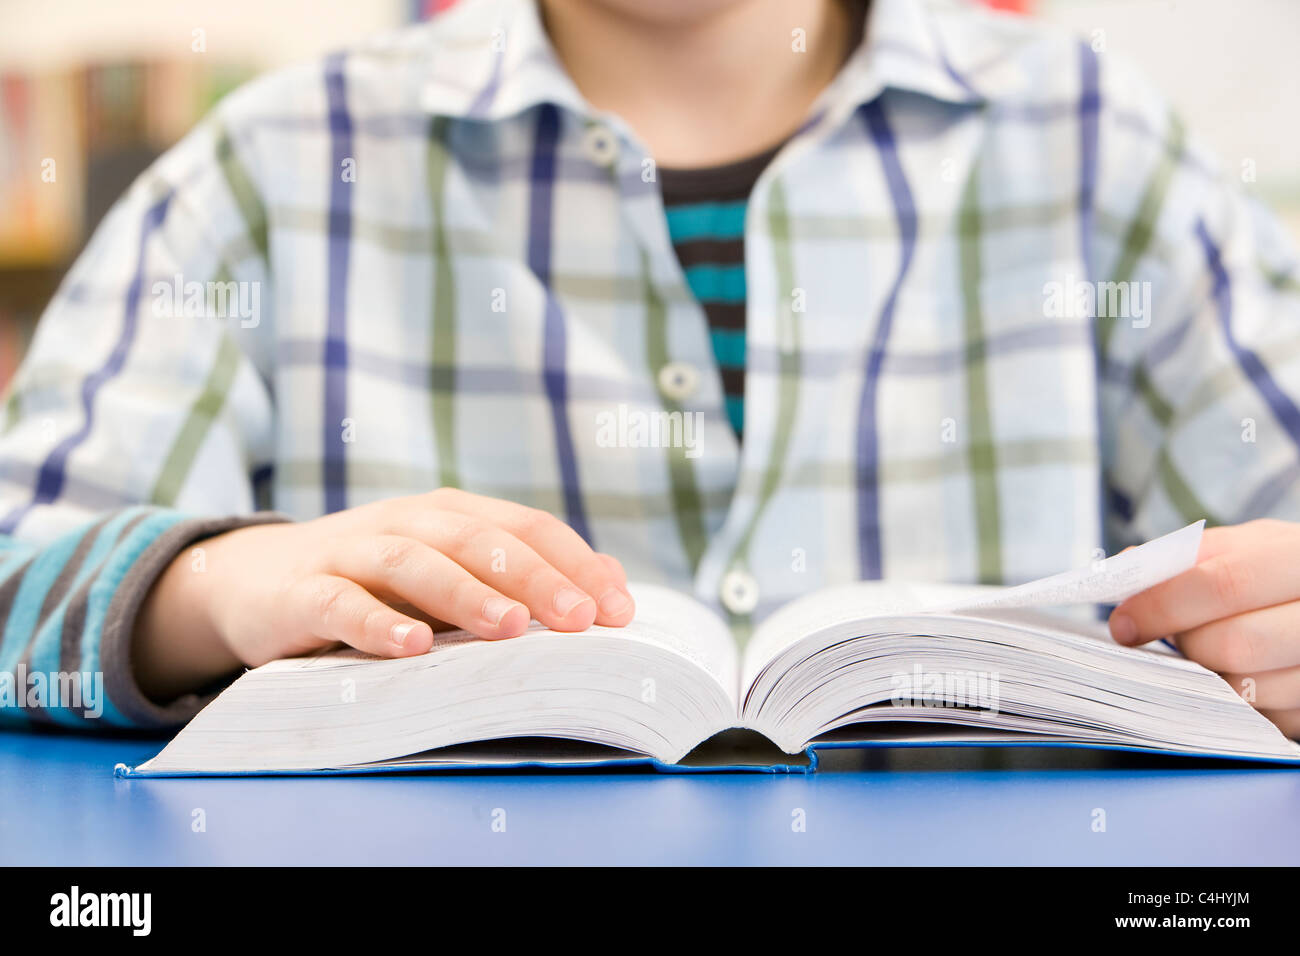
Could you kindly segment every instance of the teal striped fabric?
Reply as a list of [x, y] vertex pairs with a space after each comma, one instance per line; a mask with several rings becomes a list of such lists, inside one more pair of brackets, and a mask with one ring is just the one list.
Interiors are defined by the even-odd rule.
[[751, 158], [715, 167], [683, 169], [661, 167], [659, 173], [669, 235], [689, 290], [702, 307], [708, 324], [712, 351], [721, 378], [727, 416], [738, 438], [744, 435], [744, 407], [746, 283], [744, 241], [748, 197], [759, 175], [778, 151], [773, 148]]
[[203, 701], [194, 695], [162, 706], [140, 694], [131, 673], [130, 643], [136, 609], [158, 572], [191, 542], [222, 531], [279, 518], [271, 514], [211, 520], [193, 518], [170, 508], [132, 506], [108, 511], [100, 519], [83, 524], [40, 547], [8, 537], [0, 540], [0, 604], [7, 612], [0, 649], [0, 726], [167, 727], [189, 718]]

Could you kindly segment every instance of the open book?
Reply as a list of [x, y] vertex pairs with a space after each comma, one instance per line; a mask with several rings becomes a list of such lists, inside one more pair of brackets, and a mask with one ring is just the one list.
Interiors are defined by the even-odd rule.
[[491, 642], [457, 632], [442, 634], [429, 654], [397, 660], [376, 659], [349, 649], [271, 663], [245, 673], [192, 720], [157, 756], [121, 776], [367, 772], [441, 768], [652, 764], [663, 769], [815, 769], [817, 749], [845, 746], [1055, 744], [1300, 762], [1300, 748], [1240, 698], [1223, 679], [1158, 642], [1140, 649], [1117, 646], [1097, 619], [1048, 609], [1119, 601], [1194, 565], [1203, 522], [1082, 569], [1011, 588], [863, 583], [814, 592], [779, 609], [758, 627], [741, 655], [722, 619], [688, 596], [656, 586], [633, 587], [639, 611], [630, 626], [563, 635], [536, 625], [520, 638]]

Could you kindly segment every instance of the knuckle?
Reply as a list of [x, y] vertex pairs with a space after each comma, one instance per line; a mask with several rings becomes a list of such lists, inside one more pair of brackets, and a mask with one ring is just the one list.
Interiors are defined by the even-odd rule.
[[324, 577], [309, 580], [306, 585], [310, 606], [315, 616], [327, 630], [342, 610], [347, 590], [341, 581], [334, 581]]
[[400, 497], [387, 499], [374, 503], [370, 522], [363, 526], [367, 530], [378, 530], [383, 532], [392, 533], [402, 528], [408, 523], [412, 510], [410, 506], [410, 498]]
[[467, 575], [459, 577], [451, 583], [447, 589], [447, 600], [451, 609], [459, 609], [467, 613], [479, 614], [485, 600], [484, 586], [474, 578]]
[[360, 630], [362, 635], [376, 635], [384, 632], [387, 621], [388, 613], [383, 607], [377, 605], [368, 608], [362, 613], [360, 621]]
[[1252, 589], [1254, 575], [1249, 566], [1241, 560], [1226, 556], [1216, 561], [1210, 580], [1212, 595], [1222, 607], [1235, 608], [1244, 606]]
[[1220, 656], [1223, 669], [1230, 673], [1249, 674], [1254, 672], [1257, 658], [1255, 637], [1247, 627], [1235, 627], [1221, 638]]
[[382, 499], [374, 503], [373, 507], [380, 509], [383, 514], [390, 517], [404, 514], [410, 511], [413, 505], [419, 503], [419, 496], [403, 495]]
[[427, 501], [437, 506], [445, 506], [455, 500], [456, 497], [461, 494], [460, 490], [450, 486], [443, 486], [427, 493]]
[[531, 507], [524, 507], [517, 519], [516, 524], [522, 536], [533, 535], [551, 530], [557, 525], [562, 524], [555, 516], [543, 510]]
[[483, 538], [488, 534], [490, 526], [476, 517], [452, 513], [448, 515], [443, 538], [446, 549], [450, 553], [461, 555], [472, 554], [479, 546]]
[[416, 548], [413, 540], [397, 537], [389, 537], [380, 539], [376, 546], [375, 560], [378, 567], [382, 570], [388, 572], [394, 572], [408, 565], [415, 557]]
[[529, 562], [515, 578], [515, 585], [525, 593], [532, 594], [550, 590], [556, 590], [564, 585], [563, 576], [544, 561]]

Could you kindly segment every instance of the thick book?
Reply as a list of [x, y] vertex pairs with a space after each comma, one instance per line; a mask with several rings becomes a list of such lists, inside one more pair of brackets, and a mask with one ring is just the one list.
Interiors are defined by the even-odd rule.
[[638, 614], [626, 628], [593, 627], [581, 633], [556, 633], [536, 624], [520, 638], [487, 642], [462, 632], [441, 633], [429, 654], [391, 661], [344, 649], [273, 662], [246, 672], [192, 719], [157, 756], [136, 768], [117, 767], [123, 776], [355, 773], [474, 768], [648, 765], [669, 770], [815, 770], [818, 749], [879, 746], [1028, 745], [1075, 746], [1300, 763], [1300, 749], [1216, 674], [1181, 656], [1166, 642], [1131, 649], [1114, 644], [1095, 611], [1190, 568], [1196, 560], [1203, 522], [1083, 568], [1012, 588], [868, 582], [816, 591], [779, 609], [756, 628], [742, 654], [722, 618], [687, 595], [651, 584], [633, 588]]

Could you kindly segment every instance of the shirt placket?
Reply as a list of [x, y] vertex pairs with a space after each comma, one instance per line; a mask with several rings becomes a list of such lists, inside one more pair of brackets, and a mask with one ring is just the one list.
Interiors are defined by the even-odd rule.
[[663, 335], [648, 349], [647, 376], [665, 411], [700, 416], [709, 439], [697, 458], [686, 457], [684, 448], [671, 448], [670, 477], [680, 539], [688, 567], [697, 574], [702, 555], [713, 547], [707, 499], [721, 488], [730, 492], [735, 486], [741, 450], [726, 415], [721, 374], [711, 345], [705, 311], [692, 295], [671, 241], [653, 159], [622, 121], [613, 116], [595, 116], [584, 120], [581, 148], [588, 159], [608, 170], [620, 200], [622, 216], [640, 252], [647, 299], [647, 339], [651, 338], [652, 309], [662, 309]]

